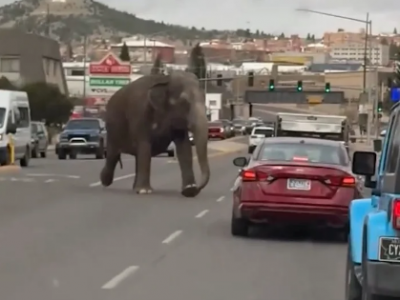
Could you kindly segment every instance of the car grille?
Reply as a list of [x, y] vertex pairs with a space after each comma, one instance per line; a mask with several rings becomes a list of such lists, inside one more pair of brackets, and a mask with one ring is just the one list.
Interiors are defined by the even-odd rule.
[[68, 140], [75, 139], [85, 139], [87, 141], [91, 140], [90, 139], [90, 135], [69, 135], [68, 138]]

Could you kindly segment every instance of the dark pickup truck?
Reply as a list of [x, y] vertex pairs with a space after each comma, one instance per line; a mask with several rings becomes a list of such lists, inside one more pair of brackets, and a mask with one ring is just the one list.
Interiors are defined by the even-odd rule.
[[106, 135], [105, 124], [101, 119], [95, 118], [80, 118], [68, 121], [60, 135], [55, 151], [59, 159], [66, 159], [68, 155], [70, 159], [76, 159], [78, 154], [94, 154], [97, 160], [105, 157], [106, 153]]

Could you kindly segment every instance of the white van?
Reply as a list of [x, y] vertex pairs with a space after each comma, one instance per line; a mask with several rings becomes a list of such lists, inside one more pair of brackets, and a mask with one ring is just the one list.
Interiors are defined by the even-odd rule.
[[11, 135], [14, 142], [15, 152], [15, 161], [19, 160], [22, 167], [25, 167], [29, 165], [31, 141], [31, 131], [30, 108], [27, 93], [18, 91], [12, 91], [0, 90], [0, 165], [7, 165], [10, 161], [10, 139], [9, 135]]

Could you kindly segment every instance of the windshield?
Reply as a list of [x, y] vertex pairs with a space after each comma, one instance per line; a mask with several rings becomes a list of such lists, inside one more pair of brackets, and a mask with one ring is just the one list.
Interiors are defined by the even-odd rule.
[[67, 124], [65, 128], [65, 129], [69, 130], [80, 129], [97, 129], [100, 127], [99, 122], [98, 120], [90, 120], [79, 119], [75, 120], [70, 120]]
[[36, 133], [38, 132], [38, 124], [34, 123], [31, 123], [31, 132], [35, 134]]
[[221, 127], [223, 125], [222, 122], [211, 122], [213, 123], [208, 123], [208, 126], [211, 127]]
[[270, 137], [274, 136], [274, 131], [271, 129], [255, 129], [253, 134], [256, 135], [263, 135], [265, 137]]
[[4, 108], [0, 108], [0, 128], [2, 128], [4, 124], [6, 111]]
[[259, 153], [257, 160], [278, 161], [306, 161], [312, 163], [319, 163], [337, 165], [345, 165], [346, 163], [341, 148], [337, 146], [314, 144], [286, 143], [275, 143], [273, 144], [265, 144]]

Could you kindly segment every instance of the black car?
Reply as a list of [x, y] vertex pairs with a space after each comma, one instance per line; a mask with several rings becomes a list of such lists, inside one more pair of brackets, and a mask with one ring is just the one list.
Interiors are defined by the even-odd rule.
[[56, 146], [56, 153], [59, 159], [66, 159], [67, 155], [68, 155], [70, 159], [76, 159], [78, 154], [94, 154], [97, 159], [101, 159], [105, 157], [106, 151], [106, 135], [105, 124], [100, 118], [81, 118], [71, 120], [67, 123], [59, 137], [59, 141]]

